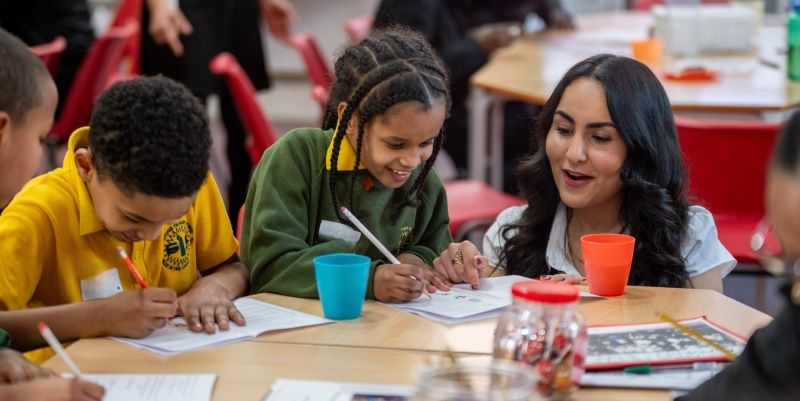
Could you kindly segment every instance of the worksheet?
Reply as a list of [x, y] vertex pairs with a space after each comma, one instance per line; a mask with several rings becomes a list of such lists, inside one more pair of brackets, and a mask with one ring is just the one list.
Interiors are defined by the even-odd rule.
[[[458, 284], [453, 286], [449, 292], [437, 291], [431, 294], [430, 298], [424, 295], [410, 302], [402, 304], [386, 304], [393, 307], [405, 310], [433, 320], [448, 324], [453, 324], [476, 320], [491, 318], [498, 316], [506, 306], [510, 305], [512, 301], [511, 288], [516, 283], [526, 281], [535, 281], [525, 277], [516, 275], [481, 278], [479, 290], [472, 290], [468, 284]], [[580, 297], [598, 297], [581, 290]]]
[[105, 389], [104, 401], [210, 401], [216, 378], [216, 374], [85, 374], [81, 376], [85, 380], [101, 384]]
[[225, 331], [217, 330], [216, 334], [196, 333], [189, 330], [185, 320], [181, 317], [172, 319], [166, 327], [159, 329], [142, 339], [111, 337], [115, 340], [141, 348], [163, 355], [167, 355], [246, 340], [268, 331], [281, 330], [323, 324], [331, 322], [327, 319], [281, 307], [250, 298], [239, 298], [233, 302], [243, 315], [247, 322], [245, 326], [239, 326], [231, 321], [229, 330]]
[[414, 394], [416, 388], [409, 386], [377, 384], [319, 381], [277, 379], [265, 396], [264, 401], [405, 401]]

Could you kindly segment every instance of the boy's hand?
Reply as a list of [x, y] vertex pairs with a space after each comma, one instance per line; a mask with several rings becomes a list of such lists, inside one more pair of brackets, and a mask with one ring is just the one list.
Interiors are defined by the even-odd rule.
[[0, 352], [0, 383], [15, 383], [51, 376], [55, 376], [55, 373], [48, 369], [42, 367], [29, 361], [19, 352], [9, 349], [2, 349]]
[[224, 286], [214, 276], [210, 275], [199, 279], [188, 292], [178, 299], [180, 310], [186, 319], [188, 326], [192, 331], [199, 332], [214, 333], [216, 329], [215, 324], [219, 326], [219, 330], [229, 330], [231, 320], [238, 325], [243, 327], [246, 323], [245, 318], [229, 298]]
[[98, 384], [78, 379], [68, 379], [57, 377], [50, 378], [42, 378], [18, 384], [0, 386], [0, 399], [11, 401], [26, 401], [30, 400], [45, 401], [99, 401], [103, 398], [105, 391], [103, 387]]
[[454, 283], [458, 283], [465, 282], [470, 284], [472, 289], [479, 289], [481, 272], [488, 267], [488, 261], [478, 250], [476, 246], [469, 241], [464, 241], [460, 243], [453, 243], [446, 249], [434, 260], [433, 265], [434, 269], [441, 275], [447, 278]]
[[133, 338], [143, 338], [156, 329], [164, 327], [170, 319], [176, 315], [178, 310], [178, 303], [177, 296], [174, 290], [167, 288], [150, 288], [122, 292], [100, 302], [104, 302], [105, 309], [102, 317], [108, 322], [101, 335], [106, 336], [119, 336]]
[[433, 292], [437, 290], [448, 291], [450, 286], [429, 268], [411, 264], [383, 264], [376, 268], [373, 285], [374, 296], [378, 301], [394, 303], [401, 302], [406, 302], [418, 298], [422, 293], [424, 284], [427, 284], [427, 288], [429, 292]]

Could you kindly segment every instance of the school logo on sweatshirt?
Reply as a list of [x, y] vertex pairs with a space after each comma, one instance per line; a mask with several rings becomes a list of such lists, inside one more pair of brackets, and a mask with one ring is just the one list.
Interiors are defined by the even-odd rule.
[[173, 271], [181, 271], [189, 265], [191, 247], [193, 243], [194, 239], [192, 226], [186, 220], [181, 220], [171, 225], [164, 233], [163, 236], [164, 248], [163, 252], [162, 265], [166, 268]]

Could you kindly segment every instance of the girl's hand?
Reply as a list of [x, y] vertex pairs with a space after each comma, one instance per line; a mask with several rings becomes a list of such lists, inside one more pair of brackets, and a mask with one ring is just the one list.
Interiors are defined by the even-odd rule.
[[564, 282], [568, 284], [585, 284], [586, 279], [580, 276], [568, 274], [562, 274], [548, 275], [540, 276], [539, 280], [545, 281], [560, 282]]
[[449, 291], [449, 285], [429, 268], [411, 264], [383, 264], [376, 268], [373, 285], [374, 296], [378, 301], [390, 303], [406, 302], [417, 298], [423, 294], [423, 285], [427, 285], [428, 292], [433, 292], [438, 290]]
[[453, 283], [458, 283], [465, 282], [470, 284], [472, 289], [479, 289], [481, 272], [488, 267], [488, 261], [478, 250], [476, 246], [469, 241], [464, 241], [460, 243], [453, 243], [434, 260], [433, 266], [437, 273], [445, 277]]

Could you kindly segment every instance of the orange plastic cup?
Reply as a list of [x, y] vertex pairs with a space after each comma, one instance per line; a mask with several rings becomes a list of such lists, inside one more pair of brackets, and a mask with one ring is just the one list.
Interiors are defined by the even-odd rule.
[[635, 237], [623, 234], [589, 234], [581, 237], [582, 254], [584, 259], [585, 270], [590, 293], [602, 296], [618, 296], [624, 294], [631, 267], [635, 242]]
[[658, 64], [661, 62], [663, 50], [663, 44], [661, 40], [657, 38], [653, 38], [649, 39], [631, 41], [630, 44], [632, 53], [634, 58], [639, 61], [648, 64]]

